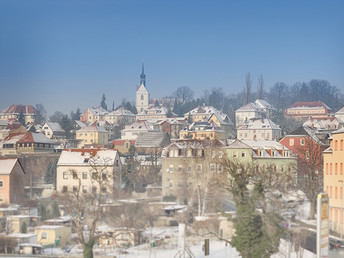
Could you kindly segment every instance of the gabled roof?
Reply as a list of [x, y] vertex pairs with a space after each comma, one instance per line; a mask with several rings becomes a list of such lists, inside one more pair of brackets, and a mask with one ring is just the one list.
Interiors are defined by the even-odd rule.
[[191, 139], [187, 139], [185, 140], [177, 140], [164, 148], [162, 152], [162, 156], [166, 156], [168, 151], [170, 148], [187, 149], [204, 149], [208, 147], [219, 148], [225, 147], [226, 143], [220, 140], [205, 140]]
[[260, 106], [255, 103], [249, 103], [245, 105], [236, 110], [236, 112], [247, 112], [249, 111], [254, 112], [252, 111], [257, 112], [264, 112]]
[[137, 138], [135, 143], [135, 147], [163, 147], [167, 145], [166, 142], [170, 143], [168, 135], [165, 132], [159, 131], [155, 132], [148, 132], [140, 133]]
[[3, 111], [4, 114], [18, 114], [22, 112], [23, 112], [24, 115], [34, 115], [36, 112], [35, 108], [31, 105], [11, 105], [4, 110]]
[[19, 143], [43, 143], [54, 144], [54, 143], [51, 139], [47, 138], [44, 134], [40, 133], [37, 133], [29, 132], [27, 133], [16, 142]]
[[331, 110], [331, 108], [327, 106], [327, 105], [322, 102], [318, 101], [319, 102], [297, 102], [290, 106], [289, 108], [296, 108], [313, 107], [322, 107], [328, 110]]
[[89, 108], [89, 111], [94, 115], [101, 115], [99, 116], [107, 115], [109, 112], [103, 108], [101, 107], [91, 107], [93, 108]]
[[209, 120], [210, 120], [212, 116], [216, 117], [220, 124], [223, 125], [233, 125], [233, 124], [229, 117], [228, 116], [228, 115], [218, 112], [216, 112], [212, 114], [209, 118]]
[[258, 99], [254, 102], [263, 109], [274, 109], [272, 105], [266, 101], [261, 99]]
[[81, 132], [98, 132], [105, 133], [107, 132], [104, 128], [93, 124], [94, 125], [87, 126], [82, 128], [76, 131], [80, 133]]
[[222, 113], [221, 112], [212, 106], [199, 106], [195, 108], [188, 112], [184, 114], [184, 116], [188, 115], [190, 113], [191, 115], [198, 114], [205, 114], [210, 115], [216, 112], [218, 113]]
[[267, 118], [252, 118], [250, 119], [245, 121], [241, 124], [239, 125], [237, 129], [257, 130], [269, 129], [280, 130], [281, 130], [281, 128], [271, 120]]
[[59, 123], [55, 122], [49, 122], [51, 121], [47, 122], [46, 121], [46, 125], [54, 132], [65, 132], [65, 130], [63, 130]]
[[113, 166], [115, 163], [116, 157], [118, 154], [117, 150], [99, 149], [71, 149], [67, 150], [63, 150], [58, 161], [57, 166], [65, 165], [64, 166], [68, 165], [73, 166], [87, 166], [92, 165], [105, 166], [103, 165], [109, 166]]
[[[14, 167], [19, 160], [16, 158], [6, 158], [4, 159], [0, 158], [0, 175], [10, 175], [13, 170]], [[23, 172], [24, 173], [25, 173], [23, 169], [23, 168], [19, 162], [19, 164]]]
[[126, 126], [125, 129], [122, 130], [126, 131], [136, 130], [149, 131], [155, 131], [153, 125], [146, 121], [136, 121], [130, 125]]
[[344, 114], [344, 107], [341, 108], [341, 109], [336, 112], [336, 115], [339, 115]]
[[293, 136], [300, 136], [309, 137], [313, 139], [317, 144], [322, 145], [328, 145], [324, 143], [323, 143], [311, 128], [303, 126], [301, 126], [299, 127], [290, 133], [286, 136], [284, 137]]
[[131, 111], [121, 107], [120, 107], [114, 111], [111, 112], [107, 115], [114, 116], [131, 116], [135, 117], [135, 113], [134, 115]]
[[74, 120], [75, 124], [79, 126], [81, 128], [87, 127], [87, 125], [81, 121], [79, 120]]
[[229, 149], [252, 149], [252, 147], [246, 144], [242, 141], [238, 139], [234, 139], [236, 140], [229, 140], [227, 141], [227, 145]]

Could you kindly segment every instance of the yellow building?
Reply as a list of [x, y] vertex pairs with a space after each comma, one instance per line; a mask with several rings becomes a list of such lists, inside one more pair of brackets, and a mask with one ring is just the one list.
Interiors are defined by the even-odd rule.
[[296, 102], [288, 108], [287, 108], [285, 112], [285, 116], [290, 118], [302, 120], [302, 119], [319, 118], [324, 118], [333, 117], [334, 115], [330, 107], [329, 107], [325, 104], [322, 102]]
[[343, 166], [344, 162], [344, 129], [340, 129], [332, 133], [331, 147], [323, 152], [324, 162], [324, 190], [328, 193], [329, 197], [330, 213], [329, 212], [330, 225], [330, 229], [339, 233], [344, 233], [343, 221], [344, 219], [342, 207], [344, 202], [343, 190], [344, 178], [343, 172], [344, 170]]
[[188, 139], [209, 140], [216, 140], [214, 139], [224, 140], [228, 138], [227, 136], [227, 132], [223, 130], [222, 130], [213, 122], [201, 121], [197, 121], [199, 122], [195, 122], [190, 126], [185, 128], [180, 131], [180, 139]]
[[81, 130], [76, 131], [76, 140], [80, 140], [82, 141], [82, 145], [92, 144], [96, 144], [103, 145], [107, 144], [109, 140], [109, 132], [107, 131], [103, 128], [99, 126], [95, 125], [91, 125], [86, 127], [79, 129]]
[[52, 225], [43, 225], [35, 228], [35, 233], [37, 236], [37, 243], [44, 246], [56, 246], [56, 245], [63, 248], [70, 243], [71, 243], [71, 227]]

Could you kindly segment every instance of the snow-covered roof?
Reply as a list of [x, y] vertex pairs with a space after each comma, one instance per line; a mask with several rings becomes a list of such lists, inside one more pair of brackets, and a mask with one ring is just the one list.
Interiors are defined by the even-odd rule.
[[126, 126], [122, 131], [157, 131], [153, 128], [155, 127], [150, 123], [146, 121], [136, 121], [130, 125]]
[[258, 112], [264, 112], [264, 111], [260, 106], [255, 103], [249, 103], [245, 105], [236, 110], [236, 112], [253, 112], [251, 111]]
[[161, 131], [155, 131], [153, 132], [144, 132], [139, 134], [137, 138], [135, 143], [135, 147], [162, 147], [168, 140], [168, 144], [169, 143], [167, 134], [165, 132]]
[[79, 120], [75, 120], [75, 123], [81, 128], [87, 127], [87, 125], [81, 121]]
[[55, 122], [46, 122], [47, 123], [42, 127], [44, 128], [46, 124], [54, 133], [55, 132], [65, 132], [65, 130], [63, 130], [59, 123]]
[[281, 128], [271, 120], [267, 118], [252, 118], [250, 119], [245, 121], [241, 124], [239, 125], [237, 129], [240, 130], [261, 130], [268, 129], [281, 130]]
[[97, 125], [92, 124], [92, 125], [85, 127], [82, 128], [77, 131], [77, 132], [81, 133], [82, 132], [99, 132], [104, 133], [108, 132], [102, 127]]
[[0, 126], [7, 126], [8, 125], [8, 121], [6, 120], [0, 120]]
[[103, 116], [108, 114], [109, 112], [103, 108], [101, 107], [91, 107], [93, 108], [89, 108], [90, 112], [94, 115], [98, 115]]
[[35, 227], [35, 229], [58, 229], [63, 228], [66, 226], [58, 225], [43, 225]]
[[15, 159], [0, 159], [0, 175], [9, 175], [12, 171], [18, 159], [14, 158]]
[[116, 158], [118, 153], [116, 150], [100, 149], [73, 149], [69, 150], [63, 150], [58, 161], [57, 166], [85, 166], [92, 165], [105, 166], [103, 165], [110, 166], [114, 166]]
[[344, 107], [343, 107], [334, 114], [339, 115], [344, 114]]
[[266, 101], [261, 99], [258, 99], [254, 102], [263, 109], [274, 109], [272, 105]]
[[106, 115], [109, 116], [130, 116], [135, 117], [135, 113], [134, 115], [131, 111], [121, 107], [117, 109], [116, 110], [111, 112], [108, 114]]
[[54, 142], [43, 134], [42, 133], [38, 133], [28, 132], [17, 142], [20, 143], [30, 143], [34, 142], [35, 143], [41, 143], [54, 144]]

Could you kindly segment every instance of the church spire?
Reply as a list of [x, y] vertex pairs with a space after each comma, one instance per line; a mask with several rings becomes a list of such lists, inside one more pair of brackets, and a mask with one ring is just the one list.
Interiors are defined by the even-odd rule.
[[142, 63], [142, 72], [140, 76], [140, 85], [144, 84], [142, 85], [146, 86], [146, 75], [144, 73], [144, 63]]

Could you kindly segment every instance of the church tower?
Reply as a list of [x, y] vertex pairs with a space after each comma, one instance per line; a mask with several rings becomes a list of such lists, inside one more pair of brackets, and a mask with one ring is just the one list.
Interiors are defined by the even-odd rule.
[[149, 93], [146, 88], [146, 76], [144, 73], [144, 64], [142, 64], [142, 72], [140, 76], [140, 85], [141, 86], [137, 87], [136, 98], [136, 108], [138, 113], [140, 113], [147, 109], [149, 104], [150, 99]]

